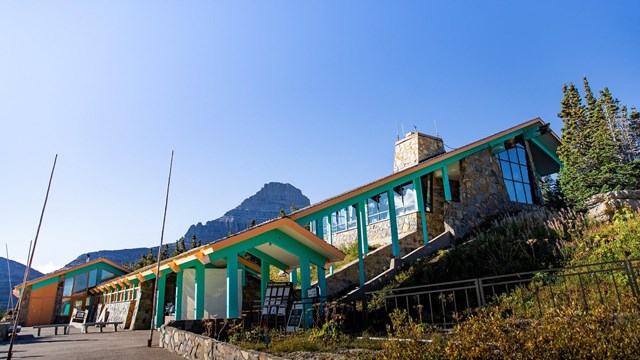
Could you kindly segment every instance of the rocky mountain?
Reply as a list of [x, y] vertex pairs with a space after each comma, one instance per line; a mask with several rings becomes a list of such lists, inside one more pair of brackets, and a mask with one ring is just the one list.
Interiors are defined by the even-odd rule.
[[[4, 310], [7, 308], [11, 289], [9, 284], [9, 270], [11, 274], [11, 284], [14, 288], [17, 285], [22, 283], [26, 266], [18, 262], [9, 259], [9, 268], [7, 266], [7, 261], [5, 257], [0, 257], [0, 309]], [[40, 272], [32, 268], [29, 274], [29, 281], [44, 275]], [[17, 300], [14, 296], [13, 301], [15, 307]]]
[[[279, 216], [280, 209], [284, 209], [286, 214], [290, 214], [292, 205], [299, 209], [309, 205], [310, 201], [299, 189], [290, 184], [271, 182], [266, 184], [255, 194], [246, 199], [237, 207], [226, 212], [222, 217], [209, 221], [204, 224], [200, 223], [190, 226], [184, 236], [186, 248], [190, 247], [193, 234], [203, 244], [209, 243], [228, 236], [229, 232], [235, 233], [246, 229], [253, 218], [257, 224]], [[141, 248], [110, 250], [103, 250], [82, 254], [64, 267], [72, 267], [86, 262], [87, 254], [92, 260], [103, 257], [120, 264], [127, 264], [134, 263], [143, 255], [148, 253], [149, 248], [141, 247]], [[176, 242], [169, 242], [169, 254], [173, 251]], [[152, 247], [154, 255], [157, 251], [157, 247]]]
[[199, 223], [190, 227], [184, 236], [186, 239], [190, 239], [194, 235], [205, 244], [225, 237], [230, 233], [235, 233], [246, 229], [253, 218], [256, 224], [278, 217], [280, 209], [284, 209], [286, 214], [290, 214], [292, 205], [299, 209], [310, 205], [310, 200], [298, 189], [292, 185], [276, 182], [272, 182], [264, 185], [261, 190], [252, 196], [246, 199], [237, 207], [227, 212], [220, 218], [206, 222], [206, 224]]

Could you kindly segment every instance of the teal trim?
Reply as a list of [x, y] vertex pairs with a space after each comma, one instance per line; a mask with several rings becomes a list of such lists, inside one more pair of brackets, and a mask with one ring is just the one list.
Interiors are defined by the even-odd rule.
[[261, 260], [261, 275], [260, 273], [261, 279], [261, 304], [263, 307], [267, 287], [270, 279], [269, 277], [270, 271], [270, 264], [265, 260]]
[[175, 320], [182, 320], [181, 316], [182, 316], [182, 302], [183, 280], [183, 272], [182, 270], [176, 273], [176, 286], [174, 306], [175, 306]]
[[[66, 273], [65, 275], [67, 278], [70, 277], [75, 276], [82, 273], [89, 272], [95, 269], [105, 270], [109, 271], [115, 275], [116, 278], [127, 273], [109, 264], [101, 262], [98, 262], [91, 265], [73, 270]], [[100, 278], [97, 278], [97, 282], [100, 283]]]
[[266, 260], [270, 265], [274, 265], [277, 268], [281, 270], [286, 272], [288, 270], [288, 266], [280, 261], [261, 251], [257, 249], [252, 249], [247, 252], [254, 256], [259, 258], [262, 261]]
[[250, 274], [256, 275], [260, 275], [260, 273], [250, 268], [246, 268], [245, 270]]
[[203, 264], [200, 263], [195, 266], [195, 312], [194, 316], [195, 320], [204, 318], [204, 310], [205, 288], [205, 268]]
[[297, 269], [291, 269], [290, 274], [289, 272], [290, 281], [295, 289], [296, 286], [297, 288]]
[[316, 219], [315, 222], [316, 232], [316, 236], [320, 239], [324, 241], [324, 236], [323, 219], [324, 217], [319, 218], [321, 219]]
[[428, 231], [426, 219], [426, 215], [425, 208], [421, 178], [417, 178], [413, 180], [414, 188], [416, 191], [417, 205], [419, 210], [423, 232], [423, 242], [425, 245], [428, 244], [429, 239], [428, 236]]
[[452, 201], [452, 198], [450, 186], [447, 166], [443, 166], [442, 169], [442, 175], [445, 199], [447, 202]]
[[319, 312], [320, 318], [324, 318], [324, 301], [322, 300], [325, 300], [327, 295], [326, 290], [326, 271], [323, 266], [318, 265], [317, 268], [317, 280], [318, 278], [317, 285], [318, 285], [321, 304], [319, 308]]
[[[331, 216], [329, 216], [327, 220], [328, 220], [328, 237], [329, 243], [332, 247], [333, 245], [333, 232], [331, 220]], [[334, 271], [334, 267], [332, 264], [329, 269], [329, 274], [332, 275], [333, 275]]]
[[[295, 220], [299, 224], [303, 225], [314, 219], [331, 214], [331, 213], [368, 198], [411, 181], [416, 177], [419, 177], [440, 169], [482, 150], [490, 147], [489, 143], [484, 143], [475, 147], [440, 161], [434, 163], [430, 165], [373, 188], [363, 193], [350, 198]], [[522, 134], [528, 129], [524, 128], [507, 134], [492, 141], [491, 144], [496, 144]], [[529, 129], [537, 129], [540, 124], [536, 124], [529, 127]]]
[[360, 287], [363, 287], [365, 282], [365, 276], [363, 256], [363, 252], [362, 239], [363, 239], [362, 230], [361, 226], [357, 226], [357, 230], [358, 252], [358, 262], [359, 260], [358, 274]]
[[553, 160], [562, 168], [563, 168], [563, 164], [555, 153], [547, 148], [541, 141], [534, 137], [535, 138], [528, 139], [530, 140], [542, 150]]
[[392, 255], [396, 258], [400, 256], [400, 251], [398, 231], [397, 224], [397, 219], [395, 203], [395, 191], [391, 189], [387, 191], [388, 202], [389, 208], [389, 214], [390, 228], [392, 244]]
[[31, 287], [32, 291], [49, 285], [57, 283], [60, 277], [61, 276], [56, 276], [51, 278], [50, 278], [34, 284]]
[[[307, 290], [309, 289], [311, 284], [310, 279], [310, 264], [309, 259], [303, 256], [300, 256], [301, 287], [301, 293], [303, 299], [307, 297]], [[304, 305], [304, 328], [306, 329], [310, 327], [312, 323], [312, 315], [310, 309], [306, 308], [309, 307], [305, 301]]]
[[239, 264], [238, 266], [241, 271], [242, 269], [242, 276], [241, 274], [242, 283], [242, 287], [246, 286], [246, 266], [242, 264]]
[[236, 252], [227, 258], [227, 318], [239, 318], [238, 299], [238, 257]]
[[155, 328], [159, 328], [163, 325], [164, 319], [164, 303], [166, 284], [166, 276], [159, 276], [157, 283], [158, 288], [157, 291], [157, 297], [155, 319]]
[[363, 254], [368, 254], [369, 250], [368, 241], [367, 227], [366, 214], [366, 201], [360, 201], [355, 208], [356, 210], [357, 226], [362, 228], [362, 250]]

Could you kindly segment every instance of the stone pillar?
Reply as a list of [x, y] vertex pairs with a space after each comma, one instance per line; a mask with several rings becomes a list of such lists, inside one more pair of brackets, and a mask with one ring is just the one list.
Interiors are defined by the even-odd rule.
[[394, 172], [398, 172], [404, 169], [417, 164], [422, 161], [445, 152], [443, 142], [441, 138], [428, 135], [417, 132], [412, 132], [407, 134], [404, 138], [396, 142], [395, 147]]

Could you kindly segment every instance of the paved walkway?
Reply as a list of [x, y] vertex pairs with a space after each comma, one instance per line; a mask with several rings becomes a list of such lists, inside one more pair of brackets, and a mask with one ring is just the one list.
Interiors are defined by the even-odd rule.
[[[13, 348], [13, 359], [30, 359], [34, 358], [60, 360], [119, 360], [132, 359], [141, 360], [145, 359], [172, 360], [182, 359], [181, 357], [166, 350], [158, 347], [159, 332], [154, 334], [154, 347], [147, 347], [148, 331], [122, 331], [114, 332], [104, 328], [105, 333], [100, 333], [98, 329], [89, 328], [90, 334], [81, 334], [79, 329], [70, 329], [70, 335], [53, 335], [53, 329], [43, 329], [41, 338], [36, 336], [36, 331], [31, 328], [24, 328], [20, 334]], [[0, 359], [6, 359], [9, 346], [7, 342], [0, 342]]]

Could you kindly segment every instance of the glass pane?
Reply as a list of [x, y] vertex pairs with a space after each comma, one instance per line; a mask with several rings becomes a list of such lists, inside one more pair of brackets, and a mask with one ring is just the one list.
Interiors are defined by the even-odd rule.
[[89, 274], [89, 287], [93, 287], [96, 286], [97, 282], [97, 270], [92, 270]]
[[74, 289], [74, 293], [75, 293], [86, 290], [87, 289], [88, 275], [87, 273], [82, 273], [84, 274], [80, 274], [75, 277]]
[[72, 292], [73, 288], [73, 277], [72, 277], [65, 280], [63, 292], [63, 296], [70, 296]]
[[380, 212], [384, 212], [389, 210], [389, 206], [388, 197], [387, 193], [384, 193], [380, 195], [379, 208]]
[[508, 156], [506, 151], [503, 151], [498, 154], [499, 159], [505, 160], [508, 161]]
[[516, 148], [513, 148], [508, 150], [509, 160], [510, 162], [517, 163], [519, 162], [517, 155], [517, 151]]
[[112, 277], [115, 276], [114, 274], [106, 270], [102, 270], [101, 281], [105, 281], [104, 280]]
[[530, 204], [534, 203], [532, 201], [531, 188], [529, 184], [524, 184], [526, 198], [526, 202], [529, 204]]
[[526, 165], [520, 165], [521, 172], [523, 180], [523, 182], [528, 183], [529, 183], [529, 180], [528, 169]]
[[510, 163], [504, 161], [500, 161], [500, 165], [502, 170], [503, 176], [504, 179], [508, 179], [509, 180], [513, 179], [511, 172]]
[[518, 181], [522, 181], [522, 177], [520, 171], [520, 167], [519, 165], [515, 163], [511, 163], [510, 165], [512, 172], [513, 180]]
[[413, 186], [413, 184], [408, 184], [403, 187], [403, 201], [405, 209], [405, 212], [409, 212], [414, 211], [417, 209], [416, 200], [416, 192]]
[[515, 182], [514, 185], [515, 185], [517, 201], [521, 203], [526, 203], [527, 201], [525, 194], [524, 188], [524, 184], [517, 182]]
[[69, 315], [70, 311], [70, 300], [68, 299], [63, 299], [61, 303], [61, 315]]
[[[397, 215], [404, 213], [404, 207], [402, 195], [395, 191], [394, 192], [394, 201]], [[402, 191], [402, 189], [399, 190]]]
[[527, 164], [526, 156], [524, 148], [521, 146], [520, 145], [517, 149], [518, 156], [520, 164], [525, 165]]
[[509, 196], [509, 197], [511, 201], [516, 201], [516, 195], [514, 187], [513, 181], [509, 181], [505, 180], [505, 185], [507, 189]]

